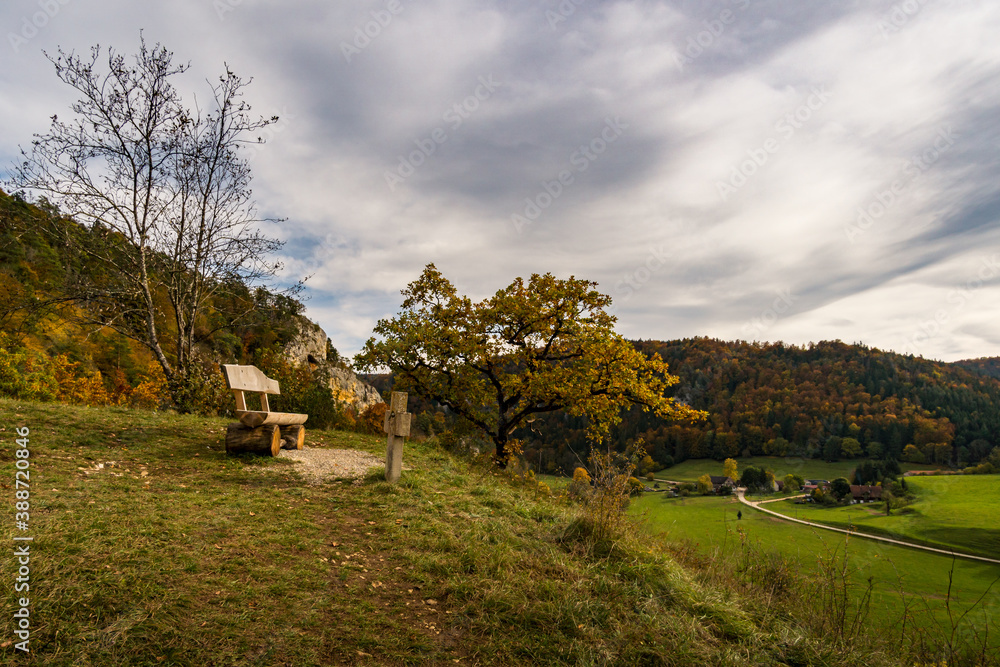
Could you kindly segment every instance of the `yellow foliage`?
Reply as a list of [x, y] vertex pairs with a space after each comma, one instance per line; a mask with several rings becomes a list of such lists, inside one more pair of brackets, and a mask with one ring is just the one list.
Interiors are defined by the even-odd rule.
[[574, 471], [573, 476], [573, 481], [576, 482], [578, 481], [587, 483], [589, 484], [591, 480], [590, 476], [588, 472], [585, 468], [581, 467], [577, 467]]
[[712, 492], [713, 488], [710, 475], [706, 473], [697, 479], [697, 489], [699, 493], [703, 494], [707, 494]]
[[146, 373], [147, 379], [141, 382], [128, 393], [127, 401], [131, 407], [151, 409], [155, 409], [166, 403], [169, 399], [166, 379], [161, 367], [155, 362], [150, 362]]
[[58, 355], [51, 359], [52, 374], [58, 385], [57, 400], [69, 403], [92, 405], [106, 405], [111, 402], [111, 398], [104, 385], [101, 374], [98, 370], [92, 375], [85, 375], [80, 368], [80, 362], [71, 362], [66, 355]]
[[0, 394], [28, 400], [50, 401], [55, 399], [58, 392], [58, 384], [51, 374], [48, 361], [42, 354], [20, 347], [3, 347], [4, 340], [0, 340]]

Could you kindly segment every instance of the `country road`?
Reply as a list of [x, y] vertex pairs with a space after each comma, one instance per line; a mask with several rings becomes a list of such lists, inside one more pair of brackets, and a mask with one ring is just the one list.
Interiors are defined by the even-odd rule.
[[736, 493], [740, 502], [761, 512], [769, 514], [784, 520], [808, 526], [841, 533], [855, 537], [883, 542], [944, 555], [974, 560], [994, 564], [1000, 564], [1000, 560], [920, 545], [909, 542], [853, 531], [837, 528], [788, 516], [760, 506], [766, 503], [786, 498], [753, 502], [744, 497], [745, 488], [737, 488]]

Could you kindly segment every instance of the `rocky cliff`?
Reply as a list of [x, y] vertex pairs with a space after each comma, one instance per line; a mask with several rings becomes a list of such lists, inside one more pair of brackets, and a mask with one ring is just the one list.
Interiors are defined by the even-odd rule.
[[328, 352], [332, 347], [326, 334], [319, 325], [304, 317], [299, 316], [297, 320], [298, 331], [296, 336], [285, 345], [284, 354], [293, 364], [300, 365], [309, 364], [329, 377], [329, 387], [335, 399], [351, 405], [359, 414], [372, 405], [384, 402], [376, 388], [360, 380], [342, 360], [329, 358]]

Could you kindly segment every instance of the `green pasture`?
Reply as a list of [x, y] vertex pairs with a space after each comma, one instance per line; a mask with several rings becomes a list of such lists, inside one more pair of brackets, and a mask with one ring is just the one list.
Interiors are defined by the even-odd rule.
[[[825, 461], [798, 457], [753, 457], [745, 459], [737, 459], [738, 470], [741, 471], [748, 466], [754, 466], [773, 471], [777, 479], [781, 479], [788, 473], [798, 474], [805, 478], [813, 478], [832, 479], [838, 477], [847, 477], [859, 463], [855, 459], [830, 463]], [[656, 472], [657, 479], [688, 482], [694, 482], [704, 474], [723, 475], [723, 462], [712, 459], [688, 459], [667, 469]]]
[[[1000, 645], [1000, 635], [993, 626], [1000, 614], [1000, 567], [947, 557], [810, 528], [783, 521], [740, 504], [734, 497], [704, 497], [670, 498], [663, 494], [647, 494], [633, 501], [630, 512], [641, 519], [649, 532], [669, 542], [686, 545], [704, 556], [738, 554], [743, 539], [764, 550], [775, 552], [792, 561], [806, 576], [818, 576], [822, 561], [846, 551], [855, 594], [863, 590], [870, 576], [874, 586], [869, 620], [890, 632], [900, 631], [905, 616], [907, 624], [919, 623], [931, 633], [946, 634], [951, 631], [948, 606], [962, 633], [982, 632], [989, 626], [991, 644]], [[787, 503], [776, 503], [772, 508], [783, 512]], [[949, 576], [951, 580], [951, 593], [948, 599]], [[736, 518], [742, 509], [742, 521]]]
[[1000, 529], [997, 525], [997, 514], [1000, 509], [1000, 478], [994, 475], [956, 476], [917, 477], [906, 478], [907, 484], [916, 497], [913, 503], [886, 516], [883, 503], [859, 504], [840, 507], [823, 507], [786, 501], [770, 505], [769, 509], [794, 517], [845, 528], [851, 526], [860, 531], [900, 538], [939, 548], [952, 549], [986, 557], [1000, 558]]
[[[773, 471], [777, 479], [781, 480], [786, 474], [793, 473], [808, 478], [833, 480], [838, 477], [848, 478], [861, 460], [843, 460], [834, 462], [798, 457], [766, 457], [736, 458], [739, 472], [748, 466], [754, 466]], [[656, 473], [656, 479], [687, 482], [694, 482], [704, 474], [721, 475], [723, 471], [723, 462], [712, 459], [689, 459]], [[900, 463], [903, 472], [913, 469], [930, 470], [940, 466]]]

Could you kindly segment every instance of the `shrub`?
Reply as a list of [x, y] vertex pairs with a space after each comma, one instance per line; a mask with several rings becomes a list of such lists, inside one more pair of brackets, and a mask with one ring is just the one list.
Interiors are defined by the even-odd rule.
[[640, 495], [644, 491], [645, 487], [639, 479], [633, 476], [628, 478], [628, 490], [630, 496]]
[[584, 507], [584, 522], [590, 526], [592, 539], [596, 542], [618, 539], [623, 535], [627, 526], [625, 511], [628, 507], [630, 493], [634, 487], [632, 481], [642, 486], [631, 474], [636, 468], [636, 459], [640, 460], [644, 453], [640, 449], [630, 457], [626, 455], [594, 452], [589, 458], [593, 472], [593, 487]]
[[572, 482], [567, 487], [567, 493], [570, 497], [578, 500], [588, 498], [591, 493], [591, 478], [587, 470], [582, 467], [578, 467], [574, 470]]
[[59, 390], [58, 382], [51, 372], [51, 366], [43, 354], [21, 347], [3, 347], [4, 340], [0, 340], [0, 394], [18, 399], [41, 401], [51, 401], [56, 399]]
[[164, 374], [159, 364], [155, 362], [150, 362], [145, 375], [145, 379], [141, 380], [135, 388], [128, 392], [127, 401], [130, 406], [136, 408], [155, 409], [160, 408], [169, 403], [170, 399]]
[[707, 495], [711, 493], [713, 489], [710, 474], [705, 474], [698, 478], [697, 483], [697, 491], [703, 495]]

